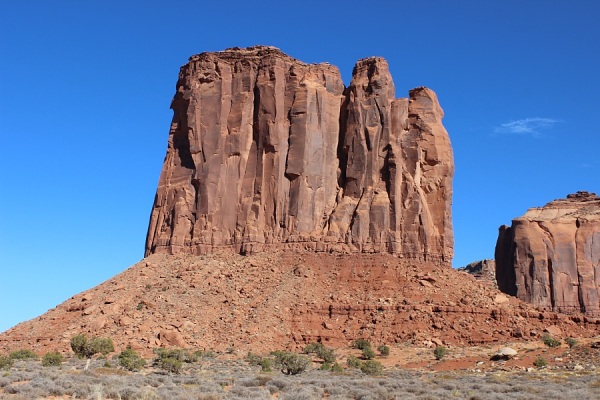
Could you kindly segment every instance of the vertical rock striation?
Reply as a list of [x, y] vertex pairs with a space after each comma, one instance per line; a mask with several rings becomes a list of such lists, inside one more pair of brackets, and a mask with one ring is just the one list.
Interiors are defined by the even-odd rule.
[[600, 314], [600, 197], [588, 192], [578, 192], [563, 199], [553, 201], [540, 208], [531, 208], [524, 216], [514, 219], [511, 227], [501, 226], [495, 252], [496, 262], [496, 274], [500, 290], [541, 307], [564, 312], [581, 311], [593, 314]]
[[258, 46], [245, 49], [236, 48], [193, 56], [181, 70], [172, 107], [174, 112], [166, 155], [151, 216], [145, 253], [185, 253], [202, 254], [222, 248], [248, 253], [274, 248], [343, 252], [387, 252], [406, 257], [450, 263], [453, 253], [451, 214], [452, 179], [454, 170], [451, 144], [441, 121], [443, 114], [434, 92], [426, 88], [412, 89], [406, 99], [394, 99], [394, 85], [385, 59], [375, 57], [357, 61], [349, 88], [344, 86], [338, 68], [328, 64], [305, 64], [272, 47]]

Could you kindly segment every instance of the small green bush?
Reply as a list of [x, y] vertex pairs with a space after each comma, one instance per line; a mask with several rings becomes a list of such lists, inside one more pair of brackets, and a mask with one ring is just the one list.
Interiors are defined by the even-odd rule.
[[573, 348], [578, 342], [574, 338], [570, 337], [566, 339], [565, 340], [566, 344], [571, 348]]
[[441, 360], [444, 358], [447, 353], [447, 349], [443, 346], [437, 346], [434, 350], [434, 355], [436, 360]]
[[214, 353], [211, 351], [198, 350], [192, 353], [187, 350], [174, 348], [173, 349], [161, 348], [157, 348], [153, 350], [157, 357], [153, 363], [158, 367], [171, 373], [180, 373], [184, 363], [194, 363], [205, 357], [214, 357]]
[[336, 361], [337, 357], [333, 349], [329, 348], [327, 348], [322, 351], [318, 353], [317, 352], [317, 356], [323, 360], [324, 362], [333, 363]]
[[546, 367], [548, 364], [546, 360], [541, 356], [538, 356], [534, 361], [534, 366], [540, 368]]
[[560, 347], [561, 343], [561, 341], [557, 339], [553, 338], [549, 335], [544, 335], [543, 340], [544, 344], [549, 347], [552, 348]]
[[318, 358], [322, 359], [326, 363], [330, 363], [328, 364], [334, 363], [337, 357], [335, 354], [333, 349], [327, 347], [321, 343], [313, 343], [308, 345], [304, 348], [303, 353], [306, 354], [314, 353]]
[[289, 375], [295, 375], [305, 371], [310, 364], [310, 360], [306, 357], [291, 352], [283, 351], [276, 351], [271, 353], [274, 357], [274, 363], [280, 368], [282, 373]]
[[269, 358], [265, 357], [260, 361], [261, 371], [262, 372], [272, 372], [272, 368], [273, 360], [272, 360]]
[[111, 338], [95, 337], [89, 340], [84, 334], [78, 334], [71, 339], [70, 344], [73, 351], [78, 358], [90, 358], [94, 355], [99, 353], [105, 356], [106, 355], [114, 351], [114, 346]]
[[331, 372], [336, 373], [343, 373], [344, 371], [344, 369], [339, 363], [335, 362], [331, 367]]
[[249, 352], [246, 357], [246, 361], [251, 365], [261, 366], [261, 372], [272, 372], [273, 362], [272, 358], [265, 357]]
[[375, 358], [376, 356], [376, 354], [374, 350], [369, 346], [362, 349], [362, 358], [366, 360], [371, 360]]
[[319, 369], [320, 370], [326, 371], [330, 371], [332, 367], [332, 364], [325, 362], [324, 362]]
[[324, 351], [325, 347], [322, 343], [318, 342], [317, 342], [306, 345], [302, 352], [304, 354], [317, 353], [320, 351]]
[[30, 359], [36, 359], [38, 358], [37, 354], [30, 350], [26, 349], [24, 349], [20, 350], [14, 351], [9, 354], [9, 357], [14, 360], [19, 359], [19, 360]]
[[164, 370], [170, 373], [179, 374], [181, 371], [183, 366], [183, 362], [180, 360], [175, 358], [167, 357], [166, 358], [162, 358], [157, 362], [157, 366], [163, 370]]
[[259, 355], [249, 352], [246, 357], [245, 360], [251, 365], [255, 365], [259, 366], [262, 361], [263, 357]]
[[344, 371], [343, 367], [338, 363], [336, 362], [332, 364], [328, 362], [324, 362], [319, 369], [325, 371], [330, 371], [333, 373], [343, 373]]
[[362, 372], [368, 375], [378, 375], [382, 373], [383, 371], [383, 366], [380, 362], [372, 360], [368, 360], [362, 363], [361, 363], [360, 367], [359, 367]]
[[351, 355], [347, 357], [347, 365], [352, 368], [360, 368], [361, 362], [358, 358], [352, 355]]
[[390, 348], [386, 345], [379, 345], [377, 349], [379, 353], [383, 356], [389, 356], [390, 352]]
[[42, 366], [46, 367], [53, 366], [59, 366], [61, 365], [63, 361], [63, 357], [61, 353], [55, 352], [48, 352], [43, 356], [42, 361]]
[[75, 354], [79, 358], [83, 358], [87, 357], [87, 346], [88, 340], [86, 336], [82, 334], [78, 334], [71, 338], [70, 343], [71, 348]]
[[114, 351], [114, 345], [111, 338], [93, 337], [90, 342], [90, 350], [95, 354], [99, 353], [105, 356], [110, 353]]
[[190, 363], [194, 362], [195, 357], [193, 356], [187, 351], [183, 349], [173, 348], [174, 349], [161, 348], [157, 348], [153, 350], [158, 359], [171, 358], [178, 360], [182, 362]]
[[6, 355], [0, 355], [0, 369], [9, 369], [13, 366], [14, 362], [14, 360], [8, 356]]
[[360, 349], [358, 350], [363, 350], [368, 347], [371, 347], [371, 345], [369, 341], [363, 338], [358, 338], [360, 339], [356, 339], [353, 343], [353, 348]]
[[147, 362], [132, 349], [128, 347], [118, 355], [119, 365], [126, 369], [130, 371], [138, 371], [142, 369]]

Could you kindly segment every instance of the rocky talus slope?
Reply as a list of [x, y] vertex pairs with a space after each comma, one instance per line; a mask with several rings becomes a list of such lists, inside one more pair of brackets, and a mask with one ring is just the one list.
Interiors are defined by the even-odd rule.
[[501, 290], [542, 308], [565, 312], [584, 312], [590, 315], [600, 316], [600, 197], [593, 193], [578, 192], [563, 199], [555, 200], [542, 207], [529, 209], [526, 214], [513, 220], [511, 227], [501, 226], [495, 252], [498, 285]]
[[257, 46], [244, 49], [236, 48], [193, 56], [181, 69], [172, 108], [174, 112], [167, 152], [156, 195], [147, 237], [146, 254], [169, 253], [204, 254], [225, 248], [244, 253], [281, 249], [339, 252], [390, 253], [414, 259], [426, 259], [448, 264], [453, 256], [453, 235], [451, 221], [451, 200], [454, 165], [449, 137], [441, 123], [443, 112], [433, 91], [426, 88], [412, 89], [407, 98], [396, 99], [394, 86], [386, 60], [376, 57], [360, 60], [355, 65], [350, 86], [344, 87], [338, 68], [329, 64], [306, 64], [290, 57], [273, 47]]
[[320, 340], [329, 346], [344, 347], [356, 338], [365, 337], [375, 343], [393, 343], [468, 345], [499, 343], [515, 340], [539, 340], [545, 329], [556, 324], [565, 335], [591, 337], [600, 333], [600, 320], [538, 311], [528, 304], [504, 295], [466, 273], [428, 263], [413, 263], [388, 254], [360, 255], [335, 255], [310, 252], [288, 252], [280, 251], [243, 256], [229, 252], [199, 256], [157, 254], [149, 257], [100, 285], [75, 296], [39, 317], [16, 326], [0, 335], [0, 352], [24, 348], [32, 349], [41, 354], [49, 350], [69, 351], [69, 339], [78, 333], [111, 337], [119, 350], [129, 345], [148, 355], [158, 346], [247, 351], [269, 351], [283, 348], [298, 349], [311, 342]]

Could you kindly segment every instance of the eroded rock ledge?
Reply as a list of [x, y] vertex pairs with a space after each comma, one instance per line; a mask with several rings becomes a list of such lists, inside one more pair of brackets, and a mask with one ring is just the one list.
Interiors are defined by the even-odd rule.
[[496, 260], [496, 274], [500, 290], [541, 307], [562, 312], [583, 312], [600, 316], [600, 197], [592, 193], [582, 191], [569, 195], [564, 199], [554, 200], [543, 207], [530, 209], [524, 216], [514, 219], [511, 227], [504, 226], [500, 227], [495, 256]]
[[283, 248], [335, 252], [388, 252], [404, 257], [449, 263], [453, 255], [453, 237], [451, 221], [451, 200], [454, 165], [449, 137], [441, 122], [443, 112], [433, 91], [423, 87], [410, 90], [408, 98], [395, 99], [395, 89], [385, 59], [374, 57], [357, 61], [349, 88], [344, 86], [338, 68], [329, 64], [305, 64], [272, 47], [256, 46], [195, 55], [181, 69], [172, 108], [174, 112], [165, 159], [151, 215], [145, 253], [180, 253], [203, 254], [225, 248], [244, 253]]

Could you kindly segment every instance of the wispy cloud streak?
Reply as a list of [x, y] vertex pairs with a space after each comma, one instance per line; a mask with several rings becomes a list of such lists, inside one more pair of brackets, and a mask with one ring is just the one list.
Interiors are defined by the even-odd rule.
[[535, 137], [540, 137], [543, 132], [548, 130], [561, 121], [549, 118], [532, 117], [534, 118], [527, 118], [508, 122], [494, 128], [494, 133], [498, 134], [529, 135]]

